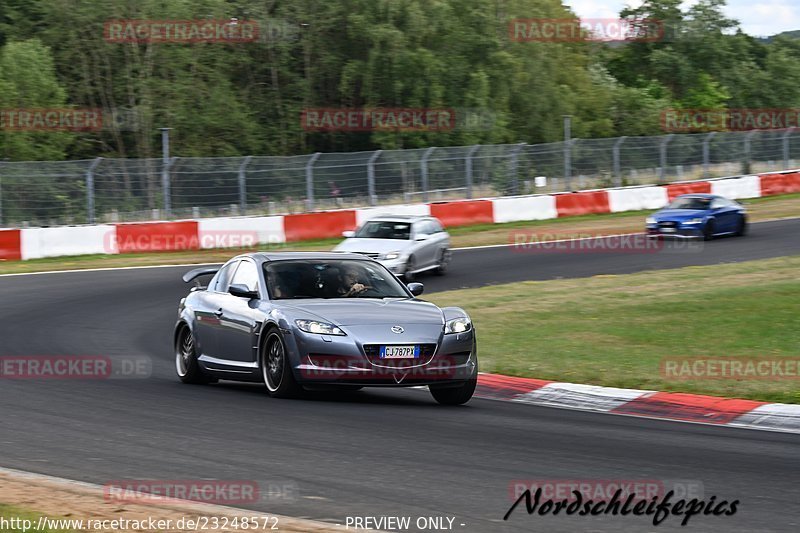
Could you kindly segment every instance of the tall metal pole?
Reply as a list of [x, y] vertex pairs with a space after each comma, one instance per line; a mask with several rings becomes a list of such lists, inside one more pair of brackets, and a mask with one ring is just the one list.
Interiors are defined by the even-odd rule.
[[790, 167], [790, 151], [789, 138], [792, 133], [798, 128], [794, 127], [790, 127], [782, 136], [783, 160], [784, 162], [782, 170], [788, 170]]
[[667, 149], [668, 145], [672, 138], [673, 138], [674, 134], [668, 134], [662, 138], [662, 141], [660, 145], [660, 165], [658, 173], [658, 179], [659, 183], [663, 183], [666, 175], [667, 159]]
[[467, 155], [465, 165], [465, 174], [466, 199], [472, 199], [473, 189], [473, 158], [475, 153], [480, 149], [481, 145], [476, 145], [471, 147]]
[[572, 174], [571, 161], [572, 140], [571, 133], [571, 122], [572, 116], [568, 115], [564, 115], [563, 118], [564, 140], [564, 174], [566, 190], [571, 190], [571, 172]]
[[375, 163], [382, 153], [382, 150], [377, 150], [372, 155], [368, 161], [367, 166], [368, 190], [369, 204], [373, 206], [377, 205], [377, 199], [375, 183]]
[[744, 159], [742, 163], [742, 173], [747, 174], [751, 173], [751, 140], [754, 134], [759, 133], [759, 130], [751, 130], [745, 134], [744, 143]]
[[703, 177], [710, 177], [710, 143], [713, 138], [718, 132], [711, 132], [703, 139]]
[[621, 164], [621, 159], [620, 155], [621, 147], [627, 138], [627, 136], [622, 136], [614, 143], [612, 151], [613, 159], [613, 170], [615, 182], [614, 182], [616, 187], [620, 187], [622, 185]]
[[87, 201], [87, 223], [92, 224], [96, 223], [95, 202], [95, 197], [94, 174], [97, 167], [102, 161], [103, 157], [99, 157], [92, 161], [87, 170], [86, 177]]
[[511, 155], [511, 193], [515, 195], [519, 194], [518, 171], [518, 157], [520, 152], [525, 145], [525, 143], [519, 143], [513, 148]]
[[313, 165], [321, 155], [321, 153], [317, 152], [310, 158], [306, 165], [305, 172], [306, 170], [306, 203], [307, 211], [313, 211], [315, 203], [314, 196], [314, 188]]
[[0, 227], [3, 227], [3, 219], [2, 198], [2, 170], [4, 165], [7, 160], [8, 159], [4, 159], [0, 160]]
[[245, 215], [247, 206], [246, 190], [246, 168], [252, 160], [252, 156], [247, 156], [240, 165], [238, 173], [239, 200], [240, 212], [241, 215]]
[[171, 218], [171, 204], [170, 181], [169, 169], [170, 163], [169, 132], [172, 128], [160, 128], [162, 136], [162, 187], [165, 217], [166, 218]]
[[421, 159], [420, 166], [421, 164], [421, 186], [423, 194], [423, 201], [428, 203], [429, 197], [429, 191], [428, 168], [428, 158], [433, 152], [437, 148], [433, 147], [429, 147], [424, 153]]

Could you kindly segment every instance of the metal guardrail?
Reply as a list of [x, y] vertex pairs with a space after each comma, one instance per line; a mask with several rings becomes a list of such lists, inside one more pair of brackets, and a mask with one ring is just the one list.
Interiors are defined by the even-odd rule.
[[[336, 208], [425, 201], [439, 201], [514, 194], [548, 193], [591, 188], [657, 183], [795, 168], [795, 159], [800, 159], [800, 130], [780, 131], [721, 132], [598, 139], [573, 139], [567, 143], [484, 145], [343, 153], [319, 153], [295, 156], [265, 156], [147, 159], [98, 159], [71, 161], [0, 162], [0, 225], [15, 226], [57, 225], [258, 214], [277, 214]], [[536, 187], [536, 176], [547, 176], [547, 186]]]

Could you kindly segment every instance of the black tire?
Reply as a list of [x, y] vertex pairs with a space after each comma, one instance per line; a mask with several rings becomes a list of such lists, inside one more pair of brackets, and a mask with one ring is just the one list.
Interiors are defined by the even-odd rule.
[[444, 248], [440, 254], [438, 267], [433, 271], [438, 275], [444, 275], [447, 271], [451, 258], [451, 250]]
[[191, 384], [207, 384], [216, 381], [204, 373], [197, 360], [196, 348], [196, 344], [191, 331], [188, 326], [183, 326], [177, 336], [175, 349], [176, 355], [176, 371], [180, 380], [184, 383]]
[[412, 256], [410, 256], [406, 264], [406, 268], [403, 277], [406, 283], [412, 282], [415, 278], [415, 274], [412, 272], [416, 267], [415, 258]]
[[746, 217], [742, 216], [737, 227], [737, 231], [735, 232], [735, 236], [741, 237], [747, 234], [748, 227], [748, 223]]
[[270, 396], [277, 398], [290, 398], [299, 396], [303, 389], [295, 380], [288, 357], [284, 340], [276, 328], [272, 328], [267, 331], [261, 352], [261, 361], [262, 378]]
[[703, 231], [703, 238], [706, 242], [714, 239], [714, 220], [709, 220], [705, 225]]
[[469, 401], [472, 397], [475, 391], [477, 384], [477, 372], [475, 376], [462, 384], [457, 386], [429, 386], [429, 389], [434, 399], [439, 403], [443, 405], [461, 405]]

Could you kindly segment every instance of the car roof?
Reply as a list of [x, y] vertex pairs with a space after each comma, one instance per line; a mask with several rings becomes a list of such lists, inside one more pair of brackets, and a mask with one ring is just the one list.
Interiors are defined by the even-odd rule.
[[371, 261], [371, 259], [363, 254], [344, 252], [256, 252], [242, 255], [249, 256], [262, 261], [267, 262], [286, 260], [338, 260], [347, 259]]
[[679, 195], [678, 198], [717, 198], [721, 196], [712, 194], [705, 193], [689, 193], [687, 194]]
[[396, 221], [411, 222], [421, 220], [435, 218], [428, 215], [402, 215], [380, 215], [369, 219], [368, 221]]

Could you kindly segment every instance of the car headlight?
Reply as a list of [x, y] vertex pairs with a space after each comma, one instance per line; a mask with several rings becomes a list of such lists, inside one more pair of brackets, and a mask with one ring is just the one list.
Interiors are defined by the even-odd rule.
[[651, 216], [646, 218], [646, 224], [656, 224], [657, 222], [656, 218]]
[[401, 254], [399, 251], [394, 252], [386, 253], [383, 257], [384, 260], [393, 260], [399, 258]]
[[681, 224], [687, 225], [700, 224], [703, 222], [703, 218], [694, 218], [692, 219], [686, 220]]
[[339, 328], [328, 323], [318, 321], [297, 319], [295, 322], [296, 326], [301, 330], [308, 333], [327, 335], [337, 335], [342, 336], [346, 334]]
[[463, 333], [468, 331], [472, 328], [470, 319], [467, 317], [461, 317], [449, 320], [445, 323], [445, 334], [450, 334]]

